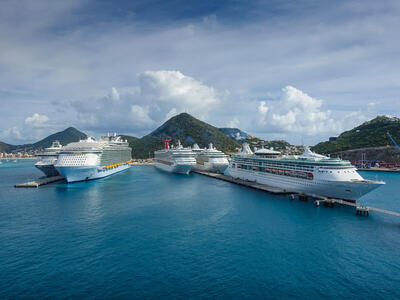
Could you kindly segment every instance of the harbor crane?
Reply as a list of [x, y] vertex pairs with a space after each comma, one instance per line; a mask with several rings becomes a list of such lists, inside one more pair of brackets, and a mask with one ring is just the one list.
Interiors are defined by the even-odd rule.
[[400, 147], [396, 142], [392, 136], [391, 136], [389, 132], [387, 132], [387, 134], [390, 139], [394, 145], [397, 150], [400, 151]]

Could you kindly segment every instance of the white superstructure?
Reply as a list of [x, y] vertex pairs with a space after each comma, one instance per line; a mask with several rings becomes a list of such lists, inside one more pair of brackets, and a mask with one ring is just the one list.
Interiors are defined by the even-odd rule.
[[55, 176], [59, 175], [59, 173], [54, 166], [55, 162], [57, 161], [58, 155], [62, 148], [62, 145], [57, 141], [58, 140], [54, 141], [50, 147], [44, 149], [44, 151], [36, 155], [40, 156], [39, 157], [39, 161], [35, 163], [35, 167], [42, 171], [47, 177]]
[[271, 149], [261, 149], [252, 153], [247, 144], [243, 145], [245, 151], [237, 155], [233, 155], [228, 168], [224, 174], [237, 178], [253, 181], [271, 186], [278, 187], [288, 191], [303, 193], [311, 195], [317, 195], [354, 201], [385, 183], [381, 181], [364, 180], [357, 172], [355, 167], [351, 165], [349, 161], [324, 156], [311, 152], [309, 148], [306, 148], [304, 154], [300, 156], [281, 156], [280, 153]]
[[212, 143], [210, 143], [208, 148], [204, 149], [200, 151], [197, 150], [198, 147], [196, 143], [192, 148], [192, 150], [197, 152], [195, 169], [199, 170], [220, 173], [224, 173], [229, 164], [228, 156], [222, 152], [214, 148]]
[[159, 150], [154, 152], [154, 158], [155, 166], [160, 169], [165, 171], [170, 172], [185, 174], [189, 174], [192, 168], [196, 164], [195, 153], [189, 148], [184, 148], [179, 141], [177, 147], [169, 146], [169, 142], [172, 140], [164, 140], [165, 144], [165, 149]]
[[131, 149], [127, 141], [122, 139], [114, 133], [113, 137], [108, 134], [99, 140], [95, 140], [90, 137], [84, 140], [66, 145], [59, 154], [55, 167], [66, 179], [69, 183], [72, 182], [96, 179], [101, 178], [120, 172], [129, 168], [129, 162], [131, 159]]

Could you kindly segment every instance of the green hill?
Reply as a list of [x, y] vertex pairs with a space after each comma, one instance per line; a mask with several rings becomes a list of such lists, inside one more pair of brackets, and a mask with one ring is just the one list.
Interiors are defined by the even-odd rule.
[[240, 143], [245, 142], [248, 136], [248, 134], [244, 132], [237, 128], [219, 128], [219, 130], [232, 139]]
[[0, 142], [0, 152], [8, 152], [9, 150], [10, 149], [15, 146], [2, 142]]
[[322, 142], [312, 147], [312, 150], [318, 153], [328, 154], [347, 150], [363, 148], [384, 146], [392, 144], [387, 135], [387, 131], [393, 136], [395, 140], [400, 141], [400, 119], [383, 116], [378, 116], [378, 117], [348, 131], [344, 132], [338, 137], [336, 141], [332, 141]]
[[216, 127], [199, 120], [186, 113], [183, 113], [171, 118], [158, 128], [149, 134], [139, 139], [131, 136], [121, 136], [128, 140], [133, 150], [131, 155], [135, 158], [148, 158], [149, 156], [153, 156], [154, 151], [162, 149], [164, 145], [161, 139], [171, 138], [174, 145], [179, 139], [184, 146], [192, 146], [195, 142], [201, 147], [206, 147], [209, 143], [213, 143], [216, 148], [225, 152], [231, 152], [236, 150], [240, 145], [226, 135]]
[[79, 141], [80, 139], [84, 139], [88, 136], [86, 134], [70, 126], [69, 128], [51, 135], [35, 143], [31, 144], [27, 144], [9, 147], [11, 148], [8, 149], [14, 151], [23, 150], [27, 151], [32, 150], [38, 150], [50, 147], [53, 141], [57, 140], [63, 145], [73, 142]]

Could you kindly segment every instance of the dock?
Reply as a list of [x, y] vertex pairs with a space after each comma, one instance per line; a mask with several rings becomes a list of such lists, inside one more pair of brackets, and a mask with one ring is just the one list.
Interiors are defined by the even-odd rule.
[[235, 178], [221, 174], [204, 171], [196, 170], [192, 172], [199, 174], [221, 180], [240, 185], [263, 191], [273, 194], [286, 194], [291, 195], [291, 199], [294, 200], [296, 195], [300, 201], [306, 201], [309, 199], [314, 199], [314, 204], [318, 207], [321, 203], [328, 207], [334, 207], [336, 204], [339, 205], [354, 207], [356, 212], [356, 215], [361, 216], [369, 216], [371, 211], [393, 216], [400, 217], [400, 213], [388, 210], [367, 206], [361, 205], [360, 203], [348, 201], [341, 199], [331, 198], [323, 196], [312, 194], [306, 194], [289, 191], [279, 188], [257, 183], [253, 181], [249, 181]]
[[293, 194], [293, 192], [290, 192], [280, 188], [257, 183], [256, 182], [239, 179], [228, 176], [222, 174], [195, 170], [196, 171], [192, 171], [192, 172], [210, 177], [221, 180], [240, 185], [267, 192], [273, 194]]
[[66, 180], [65, 179], [64, 177], [59, 175], [59, 176], [48, 177], [44, 178], [40, 178], [33, 181], [28, 182], [20, 184], [15, 184], [14, 187], [17, 188], [30, 188], [34, 187], [36, 188], [42, 185], [45, 185], [51, 183], [62, 181]]

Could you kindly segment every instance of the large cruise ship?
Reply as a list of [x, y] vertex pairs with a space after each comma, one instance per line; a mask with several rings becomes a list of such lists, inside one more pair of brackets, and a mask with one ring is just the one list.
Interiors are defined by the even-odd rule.
[[381, 181], [374, 181], [363, 179], [357, 172], [355, 167], [351, 165], [349, 161], [345, 161], [337, 158], [331, 158], [314, 153], [308, 148], [306, 148], [304, 154], [300, 156], [282, 156], [279, 152], [272, 149], [260, 149], [253, 154], [246, 142], [243, 146], [242, 152], [237, 155], [233, 155], [228, 168], [225, 173], [233, 177], [256, 182], [267, 185], [281, 188], [287, 191], [316, 195], [353, 201], [355, 201], [365, 194], [377, 188], [385, 183]]
[[184, 148], [178, 139], [178, 144], [176, 147], [172, 146], [170, 148], [169, 143], [172, 140], [163, 140], [165, 143], [165, 149], [159, 150], [154, 152], [154, 156], [155, 166], [160, 169], [165, 171], [170, 172], [185, 174], [189, 174], [192, 168], [196, 164], [195, 153], [189, 148]]
[[44, 149], [44, 151], [36, 155], [39, 156], [39, 161], [35, 163], [35, 167], [42, 171], [47, 177], [50, 177], [60, 175], [54, 166], [55, 162], [57, 161], [58, 155], [62, 148], [62, 145], [57, 141], [58, 140], [54, 141], [50, 147]]
[[196, 152], [197, 156], [196, 157], [196, 164], [194, 168], [201, 171], [206, 171], [220, 173], [224, 173], [229, 164], [228, 157], [227, 155], [213, 147], [213, 143], [210, 143], [208, 148], [204, 149], [200, 151], [197, 149], [200, 149], [196, 143], [191, 149]]
[[61, 173], [69, 183], [78, 181], [91, 180], [101, 178], [120, 172], [129, 168], [129, 162], [131, 159], [131, 149], [127, 141], [122, 139], [114, 133], [114, 136], [107, 135], [98, 140], [89, 137], [85, 140], [81, 140], [78, 142], [71, 143], [62, 148], [60, 152], [55, 166], [59, 173]]

